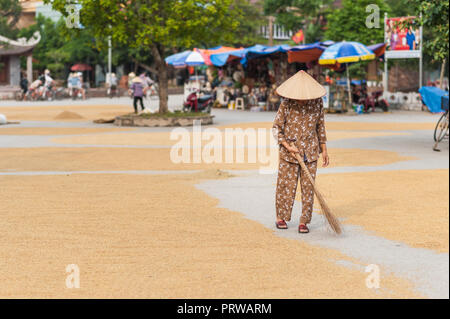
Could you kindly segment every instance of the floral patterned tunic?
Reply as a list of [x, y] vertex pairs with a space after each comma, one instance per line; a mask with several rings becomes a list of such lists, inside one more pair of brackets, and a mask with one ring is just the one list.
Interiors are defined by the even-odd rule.
[[281, 143], [285, 141], [290, 144], [294, 144], [299, 149], [301, 157], [305, 158], [309, 162], [317, 161], [320, 151], [321, 153], [320, 144], [327, 143], [323, 107], [323, 101], [321, 97], [317, 99], [300, 101], [289, 99], [283, 100], [274, 121], [273, 128], [274, 135], [280, 145], [280, 158], [291, 163], [299, 163]]

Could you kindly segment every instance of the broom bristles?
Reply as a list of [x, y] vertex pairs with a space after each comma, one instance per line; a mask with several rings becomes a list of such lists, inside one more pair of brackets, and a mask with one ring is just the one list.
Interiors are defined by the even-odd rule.
[[332, 214], [331, 210], [326, 202], [325, 198], [323, 196], [317, 188], [311, 175], [309, 171], [304, 162], [297, 153], [295, 155], [297, 160], [307, 175], [312, 185], [315, 194], [320, 204], [323, 213], [331, 229], [337, 234], [342, 234], [342, 228], [340, 223], [336, 216]]
[[317, 198], [319, 202], [323, 213], [330, 227], [335, 233], [340, 234], [342, 233], [342, 228], [340, 223], [336, 216], [332, 214], [332, 213], [323, 196], [317, 189], [315, 189], [315, 193]]

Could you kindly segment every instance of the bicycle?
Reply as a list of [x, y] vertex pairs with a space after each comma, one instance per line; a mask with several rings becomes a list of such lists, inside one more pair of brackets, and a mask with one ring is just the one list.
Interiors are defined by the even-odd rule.
[[19, 90], [21, 91], [16, 91], [14, 94], [14, 96], [16, 101], [23, 101], [25, 96], [25, 93], [24, 95], [23, 90]]
[[156, 83], [152, 83], [152, 84], [148, 86], [145, 90], [145, 96], [150, 100], [156, 100], [159, 98], [159, 94], [158, 92], [159, 88], [157, 84]]
[[450, 121], [449, 119], [448, 96], [443, 96], [441, 99], [441, 107], [445, 110], [444, 114], [440, 117], [436, 125], [434, 132], [434, 141], [436, 142], [433, 148], [434, 151], [441, 151], [437, 147], [440, 142], [446, 137], [448, 138], [449, 134], [449, 129]]

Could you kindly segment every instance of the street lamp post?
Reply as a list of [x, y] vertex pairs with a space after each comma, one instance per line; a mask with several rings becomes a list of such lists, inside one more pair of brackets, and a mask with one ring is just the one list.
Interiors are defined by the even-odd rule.
[[112, 51], [111, 36], [108, 36], [108, 72], [109, 80], [112, 80], [110, 79], [112, 72]]

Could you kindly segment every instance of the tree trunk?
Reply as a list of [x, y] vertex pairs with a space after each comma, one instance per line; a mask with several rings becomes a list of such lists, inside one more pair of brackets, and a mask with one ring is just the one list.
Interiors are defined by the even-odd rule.
[[268, 28], [269, 29], [268, 33], [268, 44], [269, 46], [273, 46], [273, 27], [274, 17], [270, 16], [268, 18], [269, 25]]
[[446, 59], [444, 59], [442, 63], [440, 75], [440, 89], [443, 89], [443, 79], [445, 71], [446, 61]]
[[153, 75], [158, 74], [158, 72], [152, 67], [146, 64], [140, 62], [134, 58], [132, 56], [132, 61], [138, 65], [140, 67], [148, 71]]
[[160, 113], [164, 113], [168, 112], [168, 77], [167, 66], [164, 61], [159, 72], [159, 89], [160, 107], [159, 111]]
[[153, 44], [151, 48], [153, 56], [155, 60], [155, 65], [158, 72], [158, 82], [159, 88], [158, 92], [159, 96], [159, 113], [164, 113], [168, 112], [168, 72], [166, 63], [163, 57], [164, 50], [162, 46], [157, 44]]

